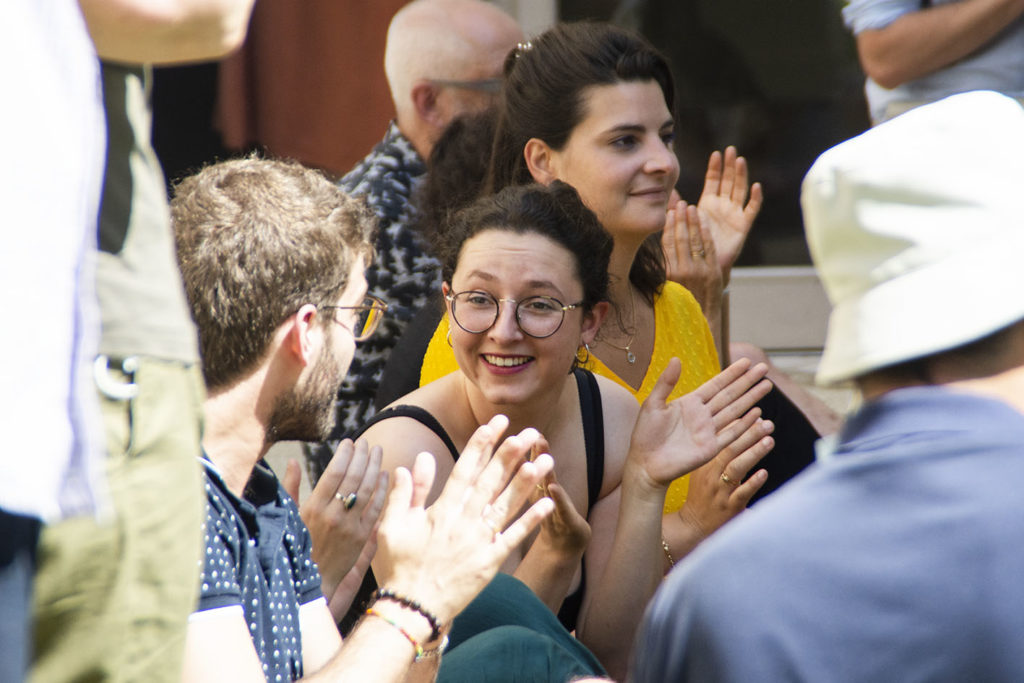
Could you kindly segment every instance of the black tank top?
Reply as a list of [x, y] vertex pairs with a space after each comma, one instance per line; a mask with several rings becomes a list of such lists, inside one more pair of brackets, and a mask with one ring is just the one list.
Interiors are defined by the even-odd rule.
[[[573, 370], [579, 394], [585, 447], [588, 499], [588, 510], [592, 510], [599, 497], [604, 473], [604, 430], [601, 398], [596, 379], [592, 373], [578, 368]], [[458, 459], [459, 453], [453, 441], [436, 418], [423, 408], [411, 405], [398, 405], [378, 413], [360, 429], [355, 438], [360, 436], [373, 425], [393, 417], [408, 417], [422, 423], [443, 441], [454, 461]], [[353, 602], [353, 606], [343, 619], [340, 626], [343, 634], [347, 634], [366, 609], [365, 604], [377, 586], [371, 571], [368, 571], [359, 592]], [[577, 589], [566, 597], [557, 617], [570, 632], [575, 629], [586, 583], [585, 569], [581, 566], [581, 580]]]

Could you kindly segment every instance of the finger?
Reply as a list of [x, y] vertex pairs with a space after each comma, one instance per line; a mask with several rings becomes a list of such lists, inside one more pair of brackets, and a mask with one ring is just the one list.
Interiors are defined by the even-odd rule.
[[429, 493], [433, 484], [436, 470], [436, 463], [433, 455], [427, 452], [421, 452], [416, 456], [412, 472], [412, 489], [409, 507], [424, 507]]
[[[473, 484], [472, 491], [467, 500], [467, 508], [471, 511], [492, 503], [507, 487], [514, 474], [519, 470], [540, 434], [536, 429], [528, 428], [518, 434], [509, 437], [501, 443], [485, 469]], [[520, 503], [524, 502], [530, 492], [528, 488]]]
[[694, 260], [703, 260], [706, 254], [704, 242], [702, 235], [701, 226], [696, 207], [691, 206], [687, 206], [682, 214], [684, 221], [684, 225], [687, 232], [690, 257]]
[[741, 357], [692, 392], [696, 396], [705, 404], [709, 403], [714, 397], [735, 381], [744, 375], [750, 369], [751, 361], [745, 357]]
[[722, 175], [722, 179], [719, 191], [719, 195], [727, 198], [731, 198], [736, 178], [736, 166], [737, 152], [735, 147], [731, 145], [726, 148], [724, 158]]
[[359, 500], [368, 502], [374, 491], [377, 485], [382, 463], [382, 451], [379, 446], [375, 446], [369, 450], [366, 459], [366, 464], [361, 478], [356, 488], [351, 489], [356, 491]]
[[[775, 443], [775, 439], [767, 435], [763, 435], [754, 440], [750, 447], [731, 460], [725, 467], [724, 473], [736, 481], [741, 481], [762, 459], [770, 453]], [[755, 434], [760, 432], [759, 424], [754, 429]]]
[[386, 526], [389, 519], [402, 516], [409, 509], [413, 490], [413, 478], [409, 470], [404, 467], [399, 467], [394, 470], [392, 477], [392, 485], [386, 500], [385, 507], [381, 519], [380, 526]]
[[460, 506], [469, 488], [477, 478], [480, 472], [490, 459], [497, 440], [507, 427], [508, 421], [504, 415], [495, 415], [488, 423], [477, 428], [471, 436], [466, 446], [458, 457], [439, 498], [458, 500]]
[[754, 219], [762, 208], [763, 202], [763, 189], [761, 183], [758, 182], [753, 184], [750, 191], [750, 197], [748, 202], [744, 209], [744, 214], [747, 218], [748, 222], [752, 223]]
[[[737, 376], [732, 374], [732, 380], [717, 386], [718, 390], [705, 401], [714, 414], [716, 414], [757, 384], [766, 375], [768, 368], [766, 363], [758, 363], [750, 366]], [[733, 420], [748, 408], [731, 415]], [[738, 362], [749, 360], [741, 358]], [[727, 423], [723, 422], [722, 426]]]
[[[709, 223], [701, 220], [699, 208], [691, 205], [687, 207], [687, 221], [691, 235], [691, 258], [695, 261], [714, 263], [716, 259], [716, 252], [713, 237], [710, 231]], [[696, 238], [692, 237], [696, 233]]]
[[767, 394], [773, 386], [769, 380], [763, 379], [749, 389], [741, 394], [717, 411], [713, 410], [713, 422], [716, 432], [743, 415]]
[[387, 498], [388, 485], [389, 477], [388, 472], [380, 472], [377, 477], [376, 485], [365, 509], [362, 518], [363, 522], [371, 524], [374, 529], [379, 522], [380, 516]]
[[529, 536], [542, 520], [554, 511], [554, 502], [549, 498], [543, 498], [533, 504], [497, 537], [505, 549], [510, 549], [518, 546]]
[[578, 513], [571, 499], [562, 487], [551, 482], [546, 488], [549, 496], [555, 503], [555, 509], [553, 515], [565, 520], [573, 519]]
[[719, 194], [722, 177], [722, 156], [720, 152], [715, 149], [710, 156], [702, 195], [715, 195]]
[[543, 454], [534, 463], [524, 463], [516, 472], [509, 482], [490, 505], [490, 521], [503, 528], [523, 505], [537, 485], [553, 467], [553, 461], [550, 455]]
[[660, 407], [664, 406], [679, 380], [681, 372], [681, 362], [678, 358], [673, 357], [659, 376], [652, 390], [644, 401], [645, 406], [649, 401], [654, 406]]
[[[370, 461], [369, 448], [366, 440], [360, 439], [352, 447], [352, 454], [343, 477], [336, 488], [334, 498], [340, 502], [345, 497], [353, 493], [357, 495], [354, 503], [359, 504], [361, 488], [367, 477], [367, 471]], [[372, 473], [371, 486], [376, 478], [376, 471]], [[369, 494], [369, 489], [362, 493]], [[377, 470], [379, 472], [379, 460]]]
[[745, 481], [737, 487], [730, 497], [730, 501], [735, 504], [737, 508], [745, 508], [749, 503], [752, 498], [767, 480], [768, 474], [766, 470], [760, 469]]
[[722, 450], [719, 456], [723, 465], [723, 472], [736, 481], [742, 480], [754, 465], [770, 451], [773, 444], [770, 434], [774, 429], [774, 425], [771, 421], [763, 420], [751, 425], [740, 437], [727, 447]]
[[301, 481], [301, 469], [297, 460], [293, 458], [289, 458], [287, 462], [284, 476], [282, 481], [282, 485], [287, 493], [297, 505], [299, 502], [299, 492]]
[[678, 272], [685, 258], [687, 234], [680, 215], [685, 212], [686, 203], [680, 200], [670, 204], [666, 214], [666, 222], [662, 237], [662, 247], [666, 257], [666, 266], [669, 272]]
[[749, 168], [746, 159], [740, 155], [736, 160], [735, 167], [734, 180], [730, 197], [731, 200], [742, 205], [745, 200], [748, 189], [749, 175]]
[[690, 224], [698, 224], [705, 253], [704, 260], [713, 264], [717, 262], [717, 249], [707, 221], [700, 220], [698, 207], [690, 207], [693, 213], [693, 217]]
[[354, 449], [353, 442], [349, 439], [345, 439], [339, 445], [313, 490], [310, 497], [310, 502], [325, 505], [333, 498], [338, 491], [349, 468]]
[[731, 422], [716, 433], [716, 440], [719, 456], [715, 457], [721, 457], [727, 448], [734, 453], [726, 457], [726, 461], [743, 449], [749, 447], [750, 442], [742, 445], [738, 443], [753, 425], [757, 423], [761, 415], [761, 409], [755, 406], [740, 418]]
[[532, 461], [537, 457], [543, 453], [548, 453], [550, 449], [549, 443], [543, 435], [539, 435], [538, 439], [534, 443], [531, 449], [529, 460]]

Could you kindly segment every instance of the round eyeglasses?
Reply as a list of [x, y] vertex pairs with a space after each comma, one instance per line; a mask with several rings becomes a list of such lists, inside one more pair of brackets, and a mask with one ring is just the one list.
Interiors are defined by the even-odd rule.
[[531, 296], [518, 301], [509, 298], [497, 299], [489, 293], [481, 291], [465, 291], [447, 295], [446, 299], [450, 304], [452, 317], [459, 327], [469, 333], [481, 333], [490, 329], [498, 319], [500, 302], [515, 303], [515, 316], [519, 329], [525, 334], [534, 338], [546, 338], [556, 333], [562, 324], [566, 311], [577, 308], [582, 305], [582, 301], [569, 305], [564, 305], [557, 299], [547, 296]]
[[384, 314], [388, 309], [388, 304], [383, 300], [368, 294], [360, 305], [352, 306], [330, 306], [326, 305], [318, 306], [319, 309], [330, 310], [351, 310], [356, 312], [356, 320], [351, 328], [335, 318], [335, 322], [347, 328], [352, 334], [355, 342], [362, 342], [369, 338], [377, 328]]

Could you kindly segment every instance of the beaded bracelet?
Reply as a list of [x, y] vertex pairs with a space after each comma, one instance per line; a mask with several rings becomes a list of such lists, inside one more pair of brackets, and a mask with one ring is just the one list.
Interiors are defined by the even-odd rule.
[[400, 625], [396, 622], [380, 613], [371, 607], [366, 611], [366, 615], [379, 618], [389, 624], [396, 629], [413, 645], [415, 653], [414, 661], [418, 661], [423, 655], [424, 651], [421, 645]]
[[396, 602], [401, 605], [418, 613], [427, 620], [432, 629], [430, 641], [436, 640], [440, 635], [440, 625], [436, 616], [426, 610], [416, 601], [400, 595], [389, 589], [384, 588], [380, 588], [373, 594], [374, 600], [390, 600]]

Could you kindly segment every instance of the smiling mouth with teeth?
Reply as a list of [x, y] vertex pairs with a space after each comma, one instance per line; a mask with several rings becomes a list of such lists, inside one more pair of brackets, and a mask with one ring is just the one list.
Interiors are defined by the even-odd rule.
[[489, 363], [501, 367], [513, 367], [525, 364], [531, 360], [531, 357], [527, 356], [506, 357], [483, 354], [484, 359]]

